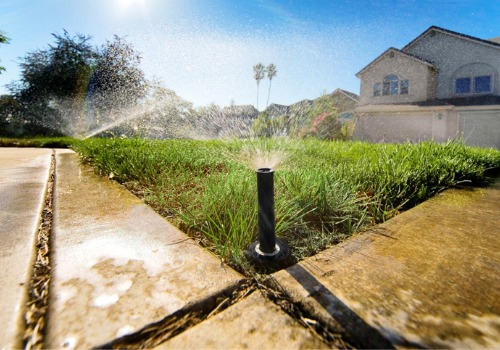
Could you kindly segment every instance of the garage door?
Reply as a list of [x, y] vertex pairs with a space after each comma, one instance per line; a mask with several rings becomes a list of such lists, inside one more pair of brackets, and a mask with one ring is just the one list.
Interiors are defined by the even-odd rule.
[[462, 131], [466, 144], [475, 146], [486, 147], [495, 147], [500, 149], [500, 110], [494, 110], [492, 111], [474, 111], [460, 112], [460, 130]]

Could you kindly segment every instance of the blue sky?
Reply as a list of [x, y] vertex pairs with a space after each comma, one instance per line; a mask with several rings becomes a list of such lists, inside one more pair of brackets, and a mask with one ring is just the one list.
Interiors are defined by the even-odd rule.
[[[339, 87], [359, 94], [359, 81], [354, 75], [390, 46], [401, 48], [433, 24], [448, 29], [484, 39], [500, 36], [500, 0], [419, 0], [389, 1], [341, 0], [0, 0], [0, 28], [11, 40], [10, 45], [0, 45], [0, 63], [8, 70], [0, 75], [0, 94], [8, 92], [3, 85], [19, 79], [19, 58], [36, 49], [48, 47], [53, 41], [52, 33], [70, 32], [92, 35], [94, 45], [101, 45], [115, 34], [125, 37], [143, 57], [142, 67], [147, 77], [160, 79], [166, 87], [198, 106], [214, 102], [220, 105], [237, 104], [256, 104], [256, 83], [253, 77], [252, 66], [260, 61], [265, 65], [275, 63], [279, 74], [273, 79], [270, 103], [290, 104], [306, 98], [314, 99]], [[267, 97], [268, 79], [261, 82], [259, 108], [263, 110]]]

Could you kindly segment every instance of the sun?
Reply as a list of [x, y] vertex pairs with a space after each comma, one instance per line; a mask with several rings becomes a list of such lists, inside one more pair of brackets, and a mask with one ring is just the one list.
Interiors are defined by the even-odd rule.
[[144, 10], [147, 6], [148, 0], [114, 0], [114, 9], [125, 13], [131, 11], [140, 10]]

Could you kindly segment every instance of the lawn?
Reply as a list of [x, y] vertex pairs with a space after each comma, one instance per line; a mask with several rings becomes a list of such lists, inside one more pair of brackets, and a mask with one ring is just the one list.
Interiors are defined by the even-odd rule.
[[66, 148], [70, 147], [73, 143], [77, 141], [76, 139], [68, 137], [27, 137], [23, 138], [5, 137], [0, 137], [0, 147], [25, 147], [48, 148]]
[[488, 183], [488, 172], [500, 166], [500, 150], [468, 147], [458, 142], [439, 144], [428, 142], [416, 144], [375, 144], [356, 142], [329, 142], [314, 140], [265, 139], [257, 140], [211, 140], [207, 141], [185, 140], [102, 139], [93, 138], [82, 141], [72, 140], [72, 147], [102, 174], [121, 183], [181, 229], [242, 272], [249, 269], [243, 253], [257, 235], [256, 167], [275, 167], [275, 206], [277, 235], [288, 241], [296, 260], [313, 254], [368, 226], [382, 222], [452, 186], [463, 185], [481, 186]]

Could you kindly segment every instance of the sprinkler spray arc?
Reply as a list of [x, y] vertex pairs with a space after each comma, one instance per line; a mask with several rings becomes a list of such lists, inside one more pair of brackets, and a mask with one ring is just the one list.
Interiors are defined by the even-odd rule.
[[258, 240], [251, 244], [245, 253], [256, 265], [267, 266], [280, 265], [289, 258], [290, 254], [289, 246], [283, 240], [276, 238], [275, 229], [274, 200], [274, 171], [270, 168], [260, 168], [256, 170], [257, 180], [258, 202]]

